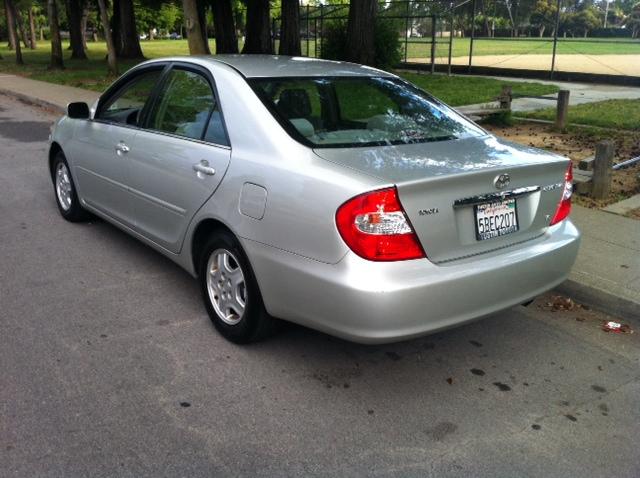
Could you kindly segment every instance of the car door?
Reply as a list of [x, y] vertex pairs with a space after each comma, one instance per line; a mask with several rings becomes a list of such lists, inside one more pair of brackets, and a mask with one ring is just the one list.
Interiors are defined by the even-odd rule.
[[129, 170], [127, 160], [145, 110], [154, 89], [159, 82], [166, 64], [158, 64], [133, 72], [120, 80], [102, 96], [92, 120], [80, 122], [75, 130], [69, 153], [73, 159], [73, 167], [77, 180], [80, 197], [92, 207], [129, 226], [133, 226], [134, 221], [132, 206], [126, 185]]
[[137, 231], [149, 239], [172, 252], [179, 252], [188, 225], [197, 211], [214, 192], [222, 179], [229, 164], [231, 152], [212, 77], [209, 72], [193, 65], [183, 64], [174, 64], [166, 75], [150, 108], [145, 124], [145, 129], [138, 132], [135, 142], [135, 148], [129, 155], [129, 180]]

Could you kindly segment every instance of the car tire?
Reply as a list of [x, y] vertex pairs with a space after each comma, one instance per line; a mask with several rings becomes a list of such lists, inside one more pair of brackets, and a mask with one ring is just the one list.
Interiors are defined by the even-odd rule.
[[230, 232], [220, 231], [211, 235], [204, 245], [199, 263], [199, 280], [206, 309], [211, 320], [219, 333], [231, 342], [242, 344], [260, 341], [270, 335], [275, 329], [275, 320], [269, 316], [265, 309], [260, 291], [248, 260], [237, 239]]
[[52, 166], [52, 177], [56, 202], [61, 215], [66, 220], [72, 222], [81, 222], [89, 219], [90, 215], [81, 205], [76, 192], [75, 184], [71, 175], [69, 167], [64, 155], [60, 150], [55, 157]]

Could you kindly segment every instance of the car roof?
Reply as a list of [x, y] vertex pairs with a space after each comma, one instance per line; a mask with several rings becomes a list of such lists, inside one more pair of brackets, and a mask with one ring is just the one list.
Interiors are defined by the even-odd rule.
[[300, 57], [269, 55], [258, 55], [254, 54], [248, 55], [208, 55], [196, 56], [201, 60], [224, 63], [235, 69], [246, 78], [272, 77], [342, 76], [393, 77], [396, 76], [372, 67], [352, 63], [318, 59], [306, 57]]

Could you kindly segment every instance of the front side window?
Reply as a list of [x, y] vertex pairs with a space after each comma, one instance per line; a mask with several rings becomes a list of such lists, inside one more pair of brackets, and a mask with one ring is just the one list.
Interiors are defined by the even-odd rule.
[[149, 115], [148, 128], [163, 132], [224, 145], [228, 144], [218, 105], [210, 85], [206, 78], [200, 74], [189, 70], [173, 69], [170, 73]]
[[162, 73], [162, 69], [155, 69], [137, 75], [128, 83], [118, 91], [101, 106], [98, 118], [103, 120], [128, 124], [137, 125], [142, 111]]
[[294, 138], [312, 147], [347, 147], [417, 143], [483, 135], [482, 130], [416, 88], [395, 78], [371, 77], [311, 77], [307, 78], [258, 78], [248, 80], [254, 90], [276, 118]]

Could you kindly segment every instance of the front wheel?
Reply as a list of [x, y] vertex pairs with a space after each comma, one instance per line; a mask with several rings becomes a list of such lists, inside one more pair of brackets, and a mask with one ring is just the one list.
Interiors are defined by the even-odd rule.
[[247, 258], [236, 238], [226, 232], [220, 232], [211, 236], [204, 247], [200, 262], [199, 278], [206, 309], [216, 329], [227, 339], [236, 343], [248, 343], [258, 341], [266, 337], [273, 330], [274, 320], [266, 312], [258, 286]]
[[75, 185], [72, 178], [66, 158], [62, 152], [58, 152], [55, 157], [53, 162], [52, 169], [55, 197], [58, 208], [63, 218], [71, 222], [80, 222], [86, 220], [90, 217], [88, 212], [82, 208], [77, 195]]

